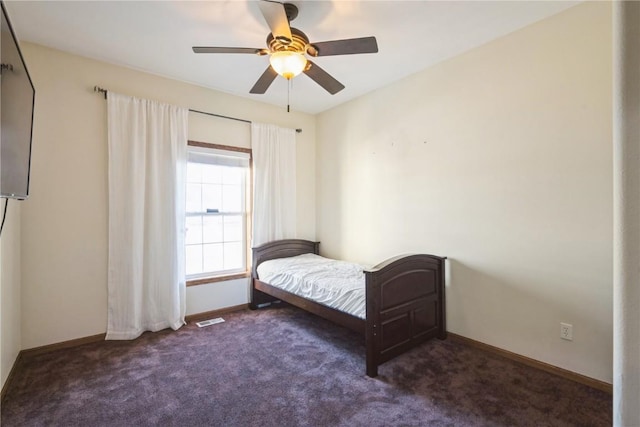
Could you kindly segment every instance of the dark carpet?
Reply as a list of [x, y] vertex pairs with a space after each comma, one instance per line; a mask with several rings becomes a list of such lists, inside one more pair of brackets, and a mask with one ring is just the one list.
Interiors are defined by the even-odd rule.
[[281, 306], [257, 311], [242, 311], [225, 315], [225, 323], [199, 328], [192, 323], [176, 332], [147, 333], [133, 342], [108, 341], [23, 358], [2, 404], [2, 426], [391, 426], [606, 426], [612, 423], [612, 400], [610, 395], [451, 340], [433, 340], [381, 366], [379, 378], [372, 379], [365, 376], [364, 340], [359, 335], [292, 307]]

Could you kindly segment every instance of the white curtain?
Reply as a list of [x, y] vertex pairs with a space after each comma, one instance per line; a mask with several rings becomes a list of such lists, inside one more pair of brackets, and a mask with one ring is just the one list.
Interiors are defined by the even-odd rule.
[[253, 228], [252, 245], [254, 247], [273, 240], [291, 238], [296, 237], [296, 159], [295, 130], [282, 128], [272, 125], [253, 123], [251, 135], [254, 176]]
[[109, 208], [108, 315], [107, 339], [134, 339], [145, 331], [156, 331], [170, 327], [176, 330], [184, 324], [185, 308], [185, 265], [184, 232], [186, 161], [188, 109], [108, 92]]

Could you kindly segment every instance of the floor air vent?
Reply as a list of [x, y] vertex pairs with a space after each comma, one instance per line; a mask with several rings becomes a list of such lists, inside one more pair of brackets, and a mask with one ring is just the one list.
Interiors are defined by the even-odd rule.
[[223, 318], [219, 317], [220, 318], [216, 318], [198, 322], [196, 322], [196, 325], [199, 327], [203, 327], [225, 322]]

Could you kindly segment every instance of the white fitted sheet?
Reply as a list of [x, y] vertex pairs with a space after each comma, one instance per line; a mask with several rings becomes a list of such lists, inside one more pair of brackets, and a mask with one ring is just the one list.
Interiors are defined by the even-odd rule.
[[367, 266], [325, 258], [314, 254], [304, 254], [295, 257], [283, 258], [266, 261], [260, 264], [257, 269], [259, 280], [299, 296], [350, 314], [362, 319], [366, 318], [365, 283], [364, 271]]

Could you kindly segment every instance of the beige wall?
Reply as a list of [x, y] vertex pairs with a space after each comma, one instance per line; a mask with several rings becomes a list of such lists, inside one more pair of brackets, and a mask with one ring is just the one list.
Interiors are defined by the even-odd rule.
[[[20, 296], [21, 288], [20, 262], [21, 258], [20, 232], [21, 228], [20, 212], [23, 201], [10, 200], [8, 205], [7, 216], [0, 240], [0, 375], [1, 387], [3, 387], [21, 348], [21, 331], [20, 324], [21, 300]], [[0, 204], [0, 218], [4, 207], [4, 200]]]
[[[315, 235], [315, 117], [297, 112], [287, 113], [284, 107], [275, 107], [188, 84], [76, 56], [24, 42], [22, 49], [36, 88], [36, 102], [31, 189], [32, 196], [22, 209], [22, 313], [22, 348], [30, 348], [105, 332], [107, 311], [107, 160], [106, 105], [103, 97], [93, 92], [94, 84], [124, 94], [157, 100], [200, 110], [293, 128], [303, 128], [304, 132], [298, 135], [298, 233], [300, 237], [313, 239]], [[191, 139], [228, 145], [249, 146], [249, 125], [237, 122], [193, 114], [189, 117]], [[187, 307], [188, 314], [247, 302], [246, 281], [207, 285], [187, 290], [187, 301], [198, 301], [198, 307]]]
[[[317, 116], [317, 227], [322, 253], [345, 259], [373, 264], [398, 253], [423, 252], [448, 256], [447, 311], [448, 331], [608, 382], [612, 379], [612, 289], [611, 4], [588, 2]], [[564, 341], [559, 338], [560, 322], [573, 323], [574, 341]]]

